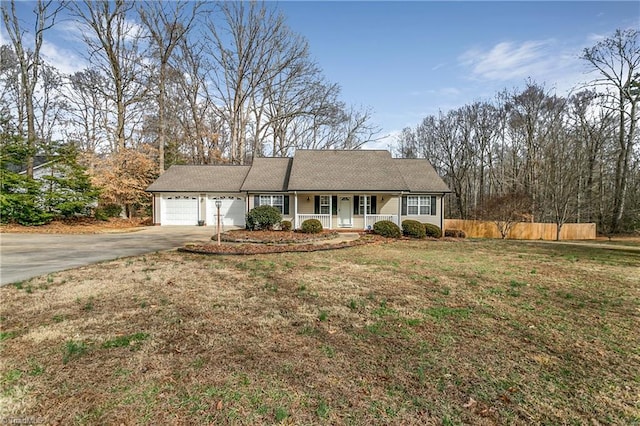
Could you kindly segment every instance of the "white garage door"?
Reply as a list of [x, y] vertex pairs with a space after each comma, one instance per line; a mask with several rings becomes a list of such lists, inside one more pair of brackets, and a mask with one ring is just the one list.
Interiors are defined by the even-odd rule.
[[207, 199], [207, 225], [213, 226], [217, 226], [217, 209], [215, 201], [219, 199], [222, 203], [220, 210], [221, 222], [223, 226], [245, 227], [245, 197], [227, 196], [209, 196]]
[[173, 194], [171, 195], [163, 195], [161, 205], [161, 225], [192, 225], [194, 226], [198, 224], [198, 195], [187, 195]]

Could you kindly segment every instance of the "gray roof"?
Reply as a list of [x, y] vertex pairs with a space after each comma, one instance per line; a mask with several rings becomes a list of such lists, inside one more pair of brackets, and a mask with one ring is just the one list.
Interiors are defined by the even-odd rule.
[[404, 179], [410, 192], [450, 192], [450, 190], [435, 170], [429, 161], [425, 159], [392, 159]]
[[251, 166], [221, 165], [173, 165], [168, 169], [154, 182], [146, 190], [150, 192], [239, 192]]
[[408, 189], [401, 175], [393, 163], [390, 153], [385, 150], [296, 150], [293, 161], [289, 183], [289, 190], [302, 191], [395, 191]]
[[288, 178], [293, 158], [255, 158], [242, 187], [242, 191], [252, 192], [259, 191], [272, 191], [276, 192], [283, 191], [287, 191], [289, 179]]
[[348, 192], [411, 192], [415, 193], [450, 192], [447, 186], [438, 175], [427, 159], [394, 159], [387, 150], [296, 150], [294, 158], [256, 158], [251, 166], [216, 165], [200, 166], [172, 166], [152, 184], [146, 190], [150, 192], [279, 192], [285, 191]]

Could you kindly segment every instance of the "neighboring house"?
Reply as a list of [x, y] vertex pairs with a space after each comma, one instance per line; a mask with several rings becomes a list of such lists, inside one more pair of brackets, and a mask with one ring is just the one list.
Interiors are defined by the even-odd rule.
[[[53, 173], [52, 166], [54, 162], [50, 160], [45, 156], [34, 156], [34, 168], [33, 175], [34, 179], [40, 179], [44, 176], [49, 176]], [[23, 165], [17, 166], [13, 164], [9, 164], [7, 168], [11, 171], [15, 172], [21, 175], [26, 175], [26, 166]]]
[[281, 211], [284, 219], [292, 221], [294, 228], [299, 228], [305, 219], [319, 219], [325, 229], [369, 229], [379, 220], [390, 220], [399, 225], [406, 219], [414, 219], [424, 223], [431, 223], [443, 228], [444, 223], [443, 198], [450, 191], [426, 159], [394, 159], [387, 150], [297, 150], [292, 158], [256, 158], [251, 166], [172, 166], [146, 189], [153, 194], [153, 209], [154, 223], [161, 225], [195, 225], [199, 222], [215, 226], [217, 222], [216, 200], [221, 200], [220, 218], [223, 226], [244, 227], [246, 212], [259, 205], [272, 205]]

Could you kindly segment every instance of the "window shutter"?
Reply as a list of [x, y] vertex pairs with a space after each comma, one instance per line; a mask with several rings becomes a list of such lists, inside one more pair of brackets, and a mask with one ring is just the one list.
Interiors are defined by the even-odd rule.
[[406, 196], [402, 196], [402, 202], [401, 211], [401, 215], [407, 215], [407, 198]]
[[259, 206], [260, 204], [260, 199], [259, 195], [255, 195], [254, 198], [254, 208]]
[[337, 215], [338, 203], [338, 197], [336, 196], [332, 196], [331, 200], [332, 206], [332, 215]]
[[431, 215], [436, 215], [436, 196], [431, 196]]
[[371, 209], [371, 214], [377, 214], [376, 210], [377, 206], [377, 196], [372, 196], [370, 197]]
[[355, 215], [359, 215], [360, 214], [359, 209], [359, 196], [355, 195], [357, 196], [354, 196], [354, 213]]
[[284, 195], [283, 200], [284, 198], [283, 214], [288, 215], [289, 213], [290, 198], [288, 195]]
[[320, 196], [316, 195], [315, 197], [314, 195], [314, 212], [315, 214], [319, 214], [320, 212]]

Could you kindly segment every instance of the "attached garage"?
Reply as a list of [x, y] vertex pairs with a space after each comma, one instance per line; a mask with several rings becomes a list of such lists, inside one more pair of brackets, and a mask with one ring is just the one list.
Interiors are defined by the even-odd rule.
[[226, 195], [207, 195], [206, 216], [206, 224], [212, 226], [217, 226], [217, 212], [216, 201], [221, 201], [220, 214], [221, 225], [224, 227], [234, 226], [233, 227], [245, 227], [245, 218], [246, 200], [244, 196]]
[[167, 225], [197, 226], [201, 222], [206, 222], [206, 226], [215, 226], [217, 222], [217, 209], [215, 204], [216, 200], [221, 200], [221, 224], [226, 227], [244, 227], [247, 195], [241, 189], [243, 183], [250, 168], [249, 166], [224, 165], [202, 165], [198, 166], [174, 165], [168, 169], [153, 183], [146, 189], [153, 194], [153, 212], [154, 224]]
[[163, 225], [197, 225], [199, 220], [199, 209], [198, 196], [189, 194], [163, 194], [160, 198], [160, 223]]

